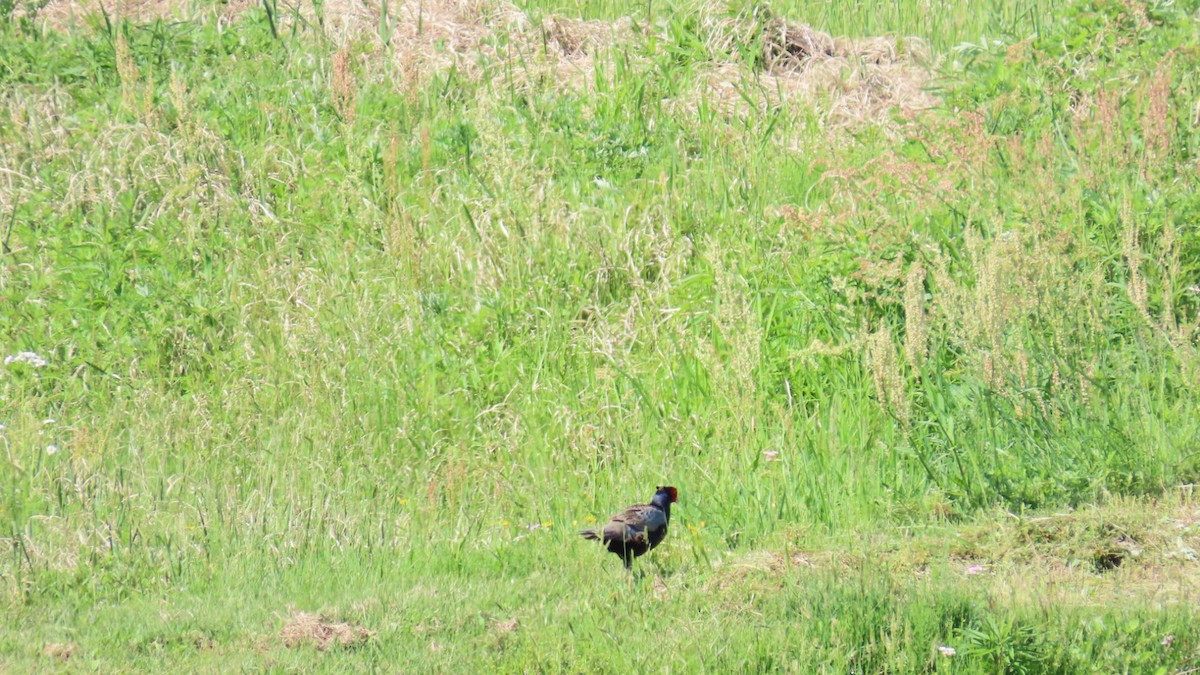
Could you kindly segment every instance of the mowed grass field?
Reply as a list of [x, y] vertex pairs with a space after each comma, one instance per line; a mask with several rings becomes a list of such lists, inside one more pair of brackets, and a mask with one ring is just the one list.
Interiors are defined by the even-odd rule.
[[[776, 672], [1185, 673], [1200, 668], [1200, 506], [1191, 488], [1200, 475], [1200, 90], [1200, 2], [783, 2], [779, 3], [431, 2], [395, 5], [250, 3], [173, 8], [186, 20], [0, 3], [0, 609], [0, 669], [11, 672]], [[680, 488], [667, 541], [626, 574], [618, 559], [575, 533], [650, 495], [660, 483]]]

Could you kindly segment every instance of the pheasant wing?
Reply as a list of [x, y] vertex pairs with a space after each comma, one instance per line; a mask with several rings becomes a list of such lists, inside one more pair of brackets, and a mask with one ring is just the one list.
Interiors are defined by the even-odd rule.
[[662, 509], [652, 505], [637, 505], [627, 509], [623, 514], [627, 516], [632, 522], [636, 522], [639, 527], [646, 530], [655, 530], [667, 525], [667, 520], [666, 515]]
[[636, 505], [628, 508], [612, 517], [604, 529], [604, 540], [614, 540], [628, 542], [644, 540], [646, 531], [655, 531], [666, 525], [666, 517], [662, 510], [650, 505]]

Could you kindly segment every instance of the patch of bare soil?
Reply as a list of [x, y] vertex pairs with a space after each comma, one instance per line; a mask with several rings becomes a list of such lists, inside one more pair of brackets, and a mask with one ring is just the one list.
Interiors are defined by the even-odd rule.
[[292, 615], [285, 623], [279, 634], [285, 646], [289, 648], [304, 646], [313, 646], [323, 652], [335, 647], [346, 648], [364, 644], [372, 639], [376, 633], [360, 626], [344, 622], [331, 622], [319, 615], [301, 612]]
[[[376, 47], [370, 58], [390, 58], [401, 66], [401, 87], [415, 88], [435, 74], [453, 66], [461, 77], [482, 77], [481, 63], [509, 62], [517, 67], [496, 69], [518, 89], [534, 81], [573, 88], [594, 86], [593, 59], [611, 48], [648, 38], [629, 17], [613, 22], [583, 21], [551, 16], [536, 23], [507, 0], [324, 0], [278, 0], [277, 23], [286, 32], [297, 20], [322, 33], [336, 45], [364, 41]], [[785, 21], [760, 4], [750, 12], [732, 16], [722, 3], [712, 3], [699, 9], [699, 34], [710, 59], [698, 89], [674, 104], [691, 108], [705, 98], [732, 112], [747, 106], [817, 106], [828, 126], [889, 125], [895, 112], [905, 113], [932, 107], [938, 100], [925, 90], [931, 76], [929, 51], [921, 40], [881, 38], [855, 39], [837, 38], [807, 25]], [[52, 0], [37, 17], [54, 28], [77, 25], [86, 14], [99, 12], [102, 5], [110, 16], [140, 22], [163, 18], [215, 16], [227, 22], [262, 4], [254, 0], [234, 0], [221, 4], [191, 4], [190, 0]], [[733, 55], [744, 53], [747, 45], [763, 45], [758, 67], [750, 68]]]

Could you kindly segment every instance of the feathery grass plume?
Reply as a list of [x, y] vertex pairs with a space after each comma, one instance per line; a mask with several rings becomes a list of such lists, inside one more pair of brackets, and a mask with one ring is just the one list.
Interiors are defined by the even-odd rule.
[[1095, 101], [1095, 110], [1092, 116], [1092, 133], [1098, 138], [1100, 151], [1097, 163], [1105, 165], [1110, 170], [1126, 165], [1128, 161], [1128, 146], [1122, 134], [1111, 133], [1115, 129], [1120, 128], [1120, 94], [1102, 87], [1097, 90]]
[[975, 290], [975, 307], [983, 333], [995, 355], [1000, 355], [1002, 348], [1002, 337], [1004, 326], [1004, 306], [1001, 270], [999, 268], [1002, 261], [992, 247], [985, 247], [976, 238], [978, 255], [975, 260], [977, 275]]
[[1092, 382], [1096, 376], [1096, 357], [1092, 357], [1083, 371], [1078, 374], [1079, 384], [1079, 392], [1081, 405], [1085, 408], [1089, 406], [1092, 400], [1092, 391], [1093, 387]]
[[1003, 376], [1002, 369], [997, 367], [997, 356], [990, 352], [984, 352], [981, 357], [981, 370], [984, 383], [991, 389], [997, 389], [1003, 384]]
[[880, 405], [891, 409], [906, 427], [909, 420], [908, 404], [903, 380], [899, 368], [895, 345], [890, 330], [884, 325], [865, 338], [867, 366], [870, 370]]
[[[405, 139], [398, 133], [394, 132], [389, 134], [388, 141], [382, 152], [382, 171], [389, 195], [395, 196], [402, 189], [403, 172], [401, 171], [407, 150]], [[393, 200], [390, 204], [390, 211], [395, 211], [398, 204]]]
[[335, 109], [343, 121], [348, 125], [352, 125], [355, 120], [358, 88], [349, 51], [349, 44], [334, 53], [332, 61], [332, 77], [331, 84], [333, 103]]
[[168, 93], [171, 104], [175, 110], [177, 127], [185, 137], [190, 136], [193, 130], [192, 105], [188, 95], [187, 84], [178, 69], [172, 68], [168, 84]]
[[418, 247], [416, 226], [412, 214], [408, 213], [406, 209], [400, 207], [389, 217], [387, 243], [389, 252], [397, 259], [406, 278], [412, 283], [416, 284], [420, 277], [420, 255]]
[[1180, 327], [1176, 319], [1173, 299], [1175, 286], [1175, 280], [1181, 275], [1179, 253], [1176, 246], [1177, 232], [1172, 218], [1168, 216], [1165, 220], [1162, 233], [1159, 240], [1159, 253], [1158, 260], [1164, 268], [1164, 273], [1161, 280], [1162, 294], [1160, 321], [1161, 328], [1168, 336], [1178, 342], [1185, 342], [1189, 337], [1180, 333]]
[[1122, 199], [1119, 209], [1120, 217], [1125, 226], [1122, 232], [1122, 254], [1126, 261], [1129, 271], [1129, 277], [1126, 286], [1126, 290], [1131, 303], [1148, 324], [1155, 325], [1149, 311], [1147, 282], [1142, 272], [1142, 260], [1143, 254], [1140, 247], [1140, 235], [1138, 226], [1134, 220], [1129, 196], [1125, 195]]
[[909, 364], [914, 369], [918, 369], [925, 361], [928, 336], [928, 327], [925, 306], [925, 270], [918, 261], [911, 266], [907, 275], [904, 300], [905, 322], [905, 354]]
[[1077, 151], [1080, 155], [1080, 165], [1088, 179], [1088, 185], [1097, 189], [1128, 164], [1130, 150], [1125, 134], [1113, 133], [1114, 129], [1120, 129], [1120, 94], [1101, 86], [1093, 94], [1082, 93], [1074, 106], [1073, 124]]
[[1145, 150], [1142, 154], [1142, 172], [1144, 177], [1151, 170], [1159, 166], [1168, 155], [1171, 137], [1174, 131], [1170, 111], [1171, 82], [1173, 73], [1171, 56], [1167, 56], [1158, 67], [1146, 87], [1146, 107], [1143, 112], [1141, 121]]
[[424, 59], [420, 50], [400, 50], [396, 57], [398, 64], [396, 71], [398, 89], [403, 92], [410, 103], [416, 103], [426, 78]]
[[154, 125], [158, 112], [155, 103], [155, 99], [156, 87], [154, 74], [152, 70], [146, 77], [145, 81], [141, 84], [141, 97], [140, 106], [138, 110], [140, 120], [147, 125]]
[[1173, 51], [1159, 64], [1146, 86], [1146, 107], [1141, 114], [1141, 137], [1146, 149], [1141, 155], [1141, 177], [1149, 181], [1152, 173], [1161, 173], [1164, 168], [1163, 163], [1170, 152], [1171, 138], [1175, 132], [1175, 124], [1171, 117], [1171, 77], [1174, 72], [1172, 65]]
[[122, 100], [126, 107], [132, 110], [141, 102], [137, 100], [137, 86], [139, 79], [139, 70], [129, 45], [124, 31], [118, 29], [115, 44], [115, 55], [116, 67], [121, 85]]

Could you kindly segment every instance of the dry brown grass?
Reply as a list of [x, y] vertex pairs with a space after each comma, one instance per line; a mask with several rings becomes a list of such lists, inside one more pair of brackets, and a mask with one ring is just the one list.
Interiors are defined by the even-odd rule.
[[331, 92], [334, 106], [342, 120], [348, 124], [353, 124], [355, 117], [358, 91], [358, 87], [348, 47], [344, 47], [333, 54], [333, 75], [331, 85]]
[[317, 614], [297, 612], [286, 621], [279, 634], [285, 646], [289, 648], [304, 646], [311, 646], [321, 651], [326, 651], [335, 647], [346, 648], [365, 644], [375, 637], [375, 633], [361, 626], [343, 622], [331, 622]]
[[188, 14], [193, 5], [185, 0], [52, 0], [37, 13], [38, 20], [55, 29], [61, 29], [84, 24], [86, 17], [105, 11], [110, 17], [138, 22], [149, 22], [157, 19], [182, 18]]
[[75, 643], [48, 643], [43, 650], [43, 656], [65, 662], [71, 659], [79, 648]]
[[[594, 87], [594, 59], [614, 46], [647, 38], [628, 17], [613, 22], [584, 21], [550, 15], [537, 24], [506, 0], [410, 0], [388, 3], [386, 15], [379, 0], [326, 0], [318, 6], [307, 0], [279, 0], [277, 20], [283, 32], [298, 20], [322, 32], [335, 46], [334, 87], [353, 81], [354, 73], [344, 56], [347, 43], [370, 45], [364, 64], [376, 59], [392, 60], [399, 68], [386, 70], [403, 91], [415, 91], [434, 74], [452, 67], [464, 78], [486, 77], [483, 63], [510, 63], [512, 68], [498, 68], [509, 86], [523, 88], [537, 84], [570, 88]], [[835, 128], [873, 124], [891, 127], [893, 113], [923, 110], [938, 103], [925, 89], [930, 79], [930, 55], [923, 41], [880, 38], [840, 39], [806, 25], [788, 22], [761, 8], [753, 14], [730, 17], [720, 4], [702, 7], [700, 22], [711, 60], [699, 87], [677, 105], [693, 107], [702, 99], [735, 113], [746, 105], [818, 107], [826, 123]], [[259, 3], [243, 0], [227, 3], [218, 10], [180, 0], [54, 0], [38, 14], [41, 21], [55, 29], [79, 25], [83, 17], [104, 8], [110, 16], [138, 22], [170, 17], [206, 17], [230, 22]], [[762, 72], [749, 72], [734, 55], [747, 44], [754, 44], [761, 34], [763, 46]], [[334, 91], [340, 113], [352, 91]]]
[[1170, 97], [1173, 71], [1172, 60], [1170, 56], [1161, 63], [1146, 87], [1145, 99], [1147, 103], [1142, 115], [1142, 126], [1145, 149], [1142, 158], [1142, 169], [1144, 176], [1155, 167], [1161, 166], [1167, 156], [1175, 125], [1170, 112]]
[[761, 5], [751, 13], [727, 18], [716, 4], [707, 8], [701, 21], [707, 27], [709, 49], [715, 54], [731, 54], [760, 38], [763, 46], [762, 61], [764, 72], [751, 75], [732, 61], [717, 62], [704, 84], [718, 103], [735, 108], [757, 97], [765, 107], [800, 102], [821, 107], [826, 123], [834, 127], [855, 127], [870, 123], [892, 129], [894, 113], [910, 113], [935, 106], [938, 100], [925, 90], [930, 80], [932, 59], [925, 42], [912, 38], [901, 40], [879, 37], [858, 39], [838, 38], [809, 25], [786, 21]]

